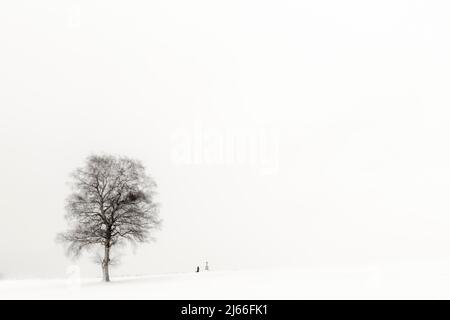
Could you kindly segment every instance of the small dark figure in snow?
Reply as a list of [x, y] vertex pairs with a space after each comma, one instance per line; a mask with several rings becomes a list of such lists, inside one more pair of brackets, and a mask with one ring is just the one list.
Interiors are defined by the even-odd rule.
[[197, 266], [196, 271], [198, 274], [200, 272], [200, 268], [201, 267]]
[[209, 271], [209, 266], [207, 261], [206, 260], [205, 271]]

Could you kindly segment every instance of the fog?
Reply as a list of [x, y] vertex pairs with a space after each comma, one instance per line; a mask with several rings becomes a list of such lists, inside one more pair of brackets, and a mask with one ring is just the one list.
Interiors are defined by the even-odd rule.
[[92, 264], [88, 255], [76, 263], [65, 257], [63, 247], [55, 243], [55, 234], [66, 229], [64, 202], [70, 190], [67, 184], [70, 172], [81, 165], [92, 152], [124, 155], [141, 160], [157, 182], [163, 227], [155, 235], [157, 242], [123, 251], [122, 264], [111, 274], [190, 272], [208, 260], [212, 269], [239, 269], [259, 267], [432, 262], [448, 261], [450, 210], [449, 92], [450, 82], [450, 4], [446, 1], [260, 1], [198, 1], [44, 1], [5, 1], [0, 4], [0, 212], [0, 273], [9, 277], [55, 277], [64, 275], [71, 264], [79, 264], [83, 276], [99, 276], [100, 268]]

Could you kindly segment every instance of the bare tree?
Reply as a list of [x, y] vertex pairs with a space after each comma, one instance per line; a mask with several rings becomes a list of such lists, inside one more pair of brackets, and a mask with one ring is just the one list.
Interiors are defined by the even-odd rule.
[[110, 282], [109, 269], [111, 262], [111, 248], [128, 242], [136, 244], [151, 240], [150, 231], [154, 229], [160, 225], [158, 205], [154, 200], [156, 184], [153, 179], [146, 174], [145, 169], [140, 162], [132, 159], [93, 155], [88, 158], [84, 167], [76, 169], [73, 173], [71, 183], [74, 190], [67, 199], [66, 210], [66, 218], [69, 222], [70, 226], [69, 230], [58, 235], [58, 239], [67, 245], [67, 253], [77, 258], [82, 252], [100, 247], [104, 252], [101, 262], [104, 281]]

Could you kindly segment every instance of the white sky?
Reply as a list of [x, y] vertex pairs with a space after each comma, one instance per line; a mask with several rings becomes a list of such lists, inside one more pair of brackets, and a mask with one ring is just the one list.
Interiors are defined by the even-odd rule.
[[[119, 273], [183, 272], [192, 270], [207, 258], [215, 269], [244, 268], [282, 264], [297, 265], [448, 259], [450, 239], [450, 125], [450, 3], [446, 1], [349, 1], [173, 0], [155, 1], [4, 1], [0, 3], [0, 183], [0, 273], [13, 276], [62, 276], [70, 263], [54, 240], [56, 233], [65, 229], [64, 200], [68, 193], [67, 176], [93, 151], [125, 155], [141, 159], [158, 183], [164, 224], [156, 243], [143, 246], [125, 256]], [[180, 136], [193, 148], [200, 138], [224, 151], [217, 139], [235, 134], [242, 139], [241, 129], [262, 139], [263, 148], [269, 148], [267, 159], [257, 152], [255, 162], [208, 162], [205, 154], [197, 161], [179, 162]], [[97, 275], [100, 270], [86, 259], [81, 261], [83, 275]], [[276, 170], [264, 173], [264, 160]]]

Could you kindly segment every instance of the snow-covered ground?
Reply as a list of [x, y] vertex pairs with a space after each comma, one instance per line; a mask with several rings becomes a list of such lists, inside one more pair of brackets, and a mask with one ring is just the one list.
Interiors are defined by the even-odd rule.
[[111, 283], [102, 283], [97, 279], [86, 279], [79, 281], [73, 277], [57, 280], [0, 280], [0, 299], [239, 299], [382, 299], [420, 299], [435, 299], [450, 298], [450, 272], [441, 269], [435, 271], [417, 268], [411, 269], [392, 269], [388, 271], [373, 267], [361, 268], [297, 269], [259, 270], [231, 271], [214, 271], [198, 273], [158, 275], [133, 277], [115, 277]]

